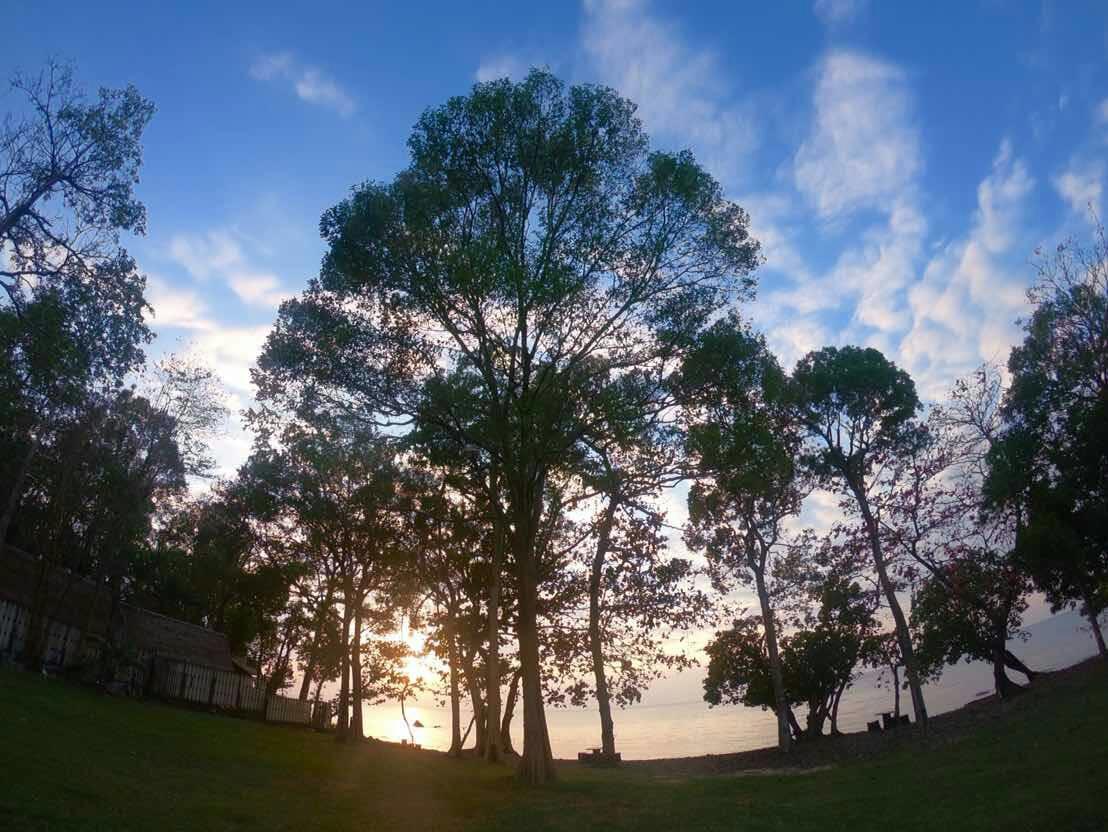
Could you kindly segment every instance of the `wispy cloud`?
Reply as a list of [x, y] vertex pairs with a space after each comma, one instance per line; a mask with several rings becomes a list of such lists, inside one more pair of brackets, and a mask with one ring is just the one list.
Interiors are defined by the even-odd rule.
[[303, 101], [319, 105], [335, 111], [343, 117], [351, 117], [357, 110], [357, 101], [332, 78], [319, 68], [300, 62], [292, 52], [279, 52], [265, 54], [257, 58], [249, 69], [251, 78], [265, 82], [283, 82]]
[[147, 279], [146, 298], [153, 310], [151, 324], [158, 327], [171, 327], [194, 331], [204, 331], [213, 329], [215, 324], [205, 303], [196, 292], [190, 289], [174, 286], [161, 277], [149, 275]]
[[216, 230], [201, 234], [176, 234], [170, 242], [170, 256], [194, 278], [204, 281], [214, 277], [225, 281], [242, 301], [252, 306], [264, 308], [274, 308], [288, 296], [277, 276], [251, 264], [239, 241], [232, 232], [225, 230]]
[[868, 5], [868, 0], [815, 0], [813, 11], [824, 23], [830, 26], [842, 25], [851, 22], [863, 13]]
[[889, 211], [920, 172], [922, 165], [919, 137], [912, 112], [912, 104], [905, 74], [897, 66], [857, 52], [833, 51], [823, 59], [815, 91], [813, 130], [794, 155], [793, 170], [795, 184], [824, 219], [835, 219], [865, 207]]
[[506, 54], [485, 57], [479, 65], [474, 76], [477, 81], [484, 82], [506, 78], [514, 80], [520, 80], [527, 74], [530, 65], [520, 57]]
[[1103, 215], [1102, 199], [1104, 192], [1105, 166], [1103, 159], [1089, 159], [1085, 160], [1073, 160], [1066, 169], [1054, 176], [1051, 181], [1058, 194], [1067, 204], [1074, 214], [1084, 215], [1091, 209], [1099, 216]]
[[1025, 259], [1032, 246], [1028, 244], [1023, 212], [1035, 184], [1024, 162], [1015, 155], [1010, 141], [1003, 141], [988, 174], [977, 188], [977, 208], [967, 237], [942, 247], [929, 261], [921, 279], [911, 289], [908, 296], [914, 322], [899, 347], [900, 354], [925, 394], [935, 397], [942, 394], [953, 379], [965, 374], [983, 361], [1004, 362], [1019, 333], [1015, 320], [1025, 311]]
[[639, 105], [639, 115], [649, 130], [658, 137], [690, 145], [719, 178], [731, 180], [759, 139], [753, 119], [738, 102], [737, 91], [721, 79], [728, 77], [716, 52], [689, 42], [676, 25], [653, 14], [642, 0], [586, 0], [582, 43], [585, 54], [599, 78]]

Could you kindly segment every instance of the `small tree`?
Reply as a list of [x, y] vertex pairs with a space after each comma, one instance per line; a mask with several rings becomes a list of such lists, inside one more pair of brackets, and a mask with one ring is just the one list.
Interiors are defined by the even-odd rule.
[[[874, 627], [872, 608], [857, 584], [833, 577], [821, 586], [818, 610], [805, 623], [805, 627], [781, 640], [781, 662], [785, 696], [785, 717], [796, 739], [822, 737], [824, 724], [830, 719], [833, 733], [837, 732], [837, 713], [841, 697], [852, 681], [855, 668], [862, 659]], [[730, 630], [719, 632], [706, 649], [709, 657], [708, 675], [704, 682], [705, 698], [710, 704], [733, 703], [776, 710], [780, 705], [774, 688], [763, 628], [758, 616], [737, 619]], [[806, 727], [801, 729], [792, 708], [802, 704], [806, 706]]]
[[911, 616], [921, 673], [936, 677], [944, 664], [953, 665], [962, 659], [983, 661], [992, 664], [996, 693], [1007, 698], [1019, 688], [1005, 673], [1006, 665], [1015, 664], [1031, 679], [1036, 675], [1007, 651], [1006, 641], [1023, 635], [1020, 626], [1022, 615], [1027, 607], [1028, 580], [1010, 567], [1003, 557], [991, 562], [988, 553], [979, 553], [950, 562], [943, 570], [943, 575], [926, 578], [916, 590]]

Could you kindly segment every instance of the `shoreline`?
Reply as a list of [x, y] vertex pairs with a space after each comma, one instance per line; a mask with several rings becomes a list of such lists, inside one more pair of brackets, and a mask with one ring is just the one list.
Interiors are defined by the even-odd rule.
[[[952, 742], [970, 733], [983, 724], [995, 722], [1036, 703], [1056, 689], [1080, 683], [1091, 670], [1101, 664], [1101, 660], [1094, 656], [1062, 669], [1040, 673], [1034, 683], [1024, 686], [1019, 694], [1007, 700], [1000, 700], [994, 693], [974, 699], [955, 709], [930, 717], [928, 734], [924, 736], [914, 725], [880, 733], [860, 731], [798, 742], [789, 753], [783, 753], [775, 746], [728, 753], [678, 757], [663, 757], [623, 761], [618, 768], [657, 775], [681, 775], [747, 773], [779, 773], [783, 770], [794, 773], [826, 768], [846, 762], [863, 760], [910, 745], [914, 747], [934, 747]], [[559, 767], [589, 766], [572, 759], [556, 759]]]

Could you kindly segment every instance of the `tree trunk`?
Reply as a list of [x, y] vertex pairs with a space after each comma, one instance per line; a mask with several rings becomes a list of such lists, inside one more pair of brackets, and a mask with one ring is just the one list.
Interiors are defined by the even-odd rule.
[[402, 693], [400, 697], [400, 702], [402, 717], [408, 732], [410, 741], [413, 746], [415, 745], [415, 737], [408, 719], [406, 715], [405, 702], [406, 698], [406, 694]]
[[470, 694], [475, 736], [475, 750], [478, 755], [484, 756], [486, 747], [486, 726], [485, 707], [481, 694], [481, 687], [471, 667], [466, 674], [468, 690]]
[[791, 708], [792, 707], [786, 707], [786, 713], [789, 724], [793, 732], [793, 736], [795, 739], [799, 739], [803, 733], [801, 728]]
[[499, 644], [499, 602], [504, 543], [504, 527], [498, 493], [495, 487], [489, 498], [496, 502], [493, 508], [494, 517], [492, 561], [489, 582], [487, 636], [488, 644], [486, 664], [487, 675], [486, 680], [485, 717], [487, 729], [485, 737], [486, 743], [484, 750], [485, 759], [490, 762], [498, 762], [501, 756], [501, 740], [497, 729], [501, 716]]
[[518, 669], [512, 676], [504, 709], [500, 732], [501, 736], [501, 746], [504, 753], [515, 754], [511, 736], [510, 730], [519, 691], [520, 673]]
[[1005, 663], [1008, 667], [1021, 673], [1026, 676], [1029, 682], [1033, 681], [1039, 674], [1029, 668], [1017, 657], [1008, 650], [1003, 649]]
[[776, 706], [775, 710], [778, 726], [778, 746], [784, 753], [791, 749], [791, 733], [789, 723], [789, 708], [784, 689], [783, 676], [775, 621], [762, 569], [754, 569], [757, 591], [762, 614], [763, 626], [770, 666]]
[[519, 580], [518, 636], [524, 709], [523, 750], [518, 772], [529, 784], [540, 785], [556, 778], [543, 704], [537, 623], [538, 601], [537, 566], [532, 552], [518, 553]]
[[36, 440], [31, 439], [28, 443], [28, 447], [11, 482], [9, 491], [2, 514], [0, 514], [0, 555], [3, 551], [3, 547], [6, 543], [9, 529], [22, 495], [23, 485], [29, 471], [37, 446]]
[[596, 549], [591, 563], [589, 585], [589, 641], [601, 727], [601, 745], [603, 755], [609, 760], [615, 760], [614, 722], [612, 717], [610, 696], [606, 680], [600, 625], [600, 598], [604, 564], [608, 548], [617, 505], [616, 499], [612, 497], [609, 501], [600, 525]]
[[843, 681], [835, 693], [830, 716], [831, 721], [830, 728], [830, 734], [833, 736], [840, 734], [837, 721], [840, 702], [849, 681]]
[[1006, 675], [1005, 668], [1005, 662], [1004, 651], [1001, 649], [994, 649], [993, 660], [993, 671], [995, 691], [999, 698], [1003, 699], [1007, 699], [1019, 691], [1019, 687]]
[[895, 588], [889, 576], [881, 544], [879, 530], [869, 506], [868, 499], [860, 485], [851, 483], [851, 487], [864, 520], [878, 577], [895, 624], [895, 631], [910, 690], [916, 722], [921, 731], [926, 732], [928, 718], [908, 624], [896, 594]]
[[359, 598], [354, 611], [354, 625], [351, 648], [351, 677], [353, 708], [351, 723], [351, 734], [356, 741], [364, 740], [362, 705], [363, 701], [363, 693], [361, 671], [362, 599]]
[[1092, 604], [1090, 594], [1085, 594], [1083, 608], [1090, 625], [1093, 636], [1096, 643], [1099, 656], [1104, 660], [1108, 662], [1108, 653], [1095, 606]]
[[448, 752], [450, 756], [460, 757], [462, 750], [462, 742], [460, 722], [460, 695], [458, 675], [458, 664], [457, 649], [453, 613], [448, 613], [446, 621], [446, 632], [448, 652], [451, 717], [451, 744]]
[[309, 653], [308, 660], [298, 697], [299, 701], [306, 701], [309, 695], [312, 678], [318, 659], [318, 650], [326, 620], [326, 614], [330, 607], [333, 594], [332, 589], [328, 586], [324, 599], [317, 612], [312, 643]]
[[894, 716], [899, 720], [901, 710], [900, 703], [901, 699], [900, 694], [900, 687], [898, 666], [894, 665], [892, 669], [894, 686]]
[[340, 690], [336, 734], [336, 740], [344, 742], [348, 739], [349, 729], [349, 695], [350, 691], [349, 666], [349, 635], [351, 620], [351, 609], [348, 601], [344, 599], [344, 605], [341, 636], [343, 648], [340, 657]]

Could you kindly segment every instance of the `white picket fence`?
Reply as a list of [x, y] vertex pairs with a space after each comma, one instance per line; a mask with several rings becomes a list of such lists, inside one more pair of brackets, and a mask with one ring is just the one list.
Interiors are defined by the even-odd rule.
[[[116, 683], [131, 694], [146, 693], [166, 699], [208, 706], [231, 712], [251, 714], [270, 722], [313, 725], [313, 703], [276, 695], [268, 695], [263, 685], [244, 674], [157, 656], [146, 651], [140, 651], [125, 667], [119, 669]], [[44, 658], [47, 667], [61, 668], [89, 657], [78, 657], [82, 634], [78, 628], [48, 619]], [[25, 646], [29, 613], [22, 606], [0, 599], [0, 657], [18, 658]]]
[[267, 695], [265, 688], [253, 679], [243, 674], [189, 663], [158, 658], [154, 662], [154, 674], [150, 690], [152, 694], [166, 698], [233, 711], [255, 714], [270, 722], [312, 724], [312, 703], [277, 695]]
[[27, 617], [22, 607], [10, 601], [0, 601], [0, 656], [18, 656], [23, 649], [26, 635]]

